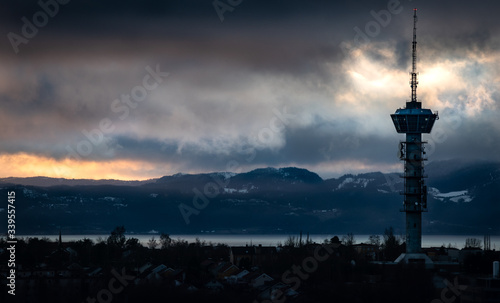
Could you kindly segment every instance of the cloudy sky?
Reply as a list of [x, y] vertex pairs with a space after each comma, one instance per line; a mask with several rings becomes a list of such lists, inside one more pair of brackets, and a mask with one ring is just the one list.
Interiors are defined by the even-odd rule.
[[500, 160], [499, 86], [500, 82], [500, 4], [496, 1], [345, 1], [261, 1], [255, 0], [89, 1], [47, 0], [45, 9], [35, 1], [11, 1], [0, 8], [0, 168], [0, 177], [41, 175], [50, 177], [144, 179], [183, 172], [246, 171], [259, 167], [302, 166], [327, 178], [347, 173], [402, 171], [402, 165], [396, 157], [397, 143], [405, 137], [396, 133], [389, 115], [404, 105], [410, 94], [411, 44], [414, 6], [418, 8], [418, 97], [425, 107], [439, 112], [440, 117], [431, 135], [426, 135], [430, 160], [457, 158]]

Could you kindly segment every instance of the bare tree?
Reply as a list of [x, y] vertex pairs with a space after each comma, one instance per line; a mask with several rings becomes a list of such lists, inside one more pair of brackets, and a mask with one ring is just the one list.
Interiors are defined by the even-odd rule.
[[352, 233], [348, 233], [347, 235], [342, 236], [342, 243], [346, 246], [351, 246], [355, 244], [355, 239], [353, 234]]
[[165, 233], [161, 233], [160, 238], [160, 247], [161, 249], [165, 249], [169, 248], [172, 242], [172, 240], [169, 235]]
[[468, 238], [466, 239], [465, 248], [477, 248], [481, 249], [482, 245], [481, 244], [481, 240], [476, 238]]
[[123, 226], [117, 226], [111, 233], [107, 240], [108, 245], [115, 246], [119, 248], [123, 248], [125, 244], [126, 240], [125, 235], [125, 227]]
[[156, 249], [157, 246], [158, 248], [159, 243], [157, 241], [154, 236], [148, 241], [148, 245], [147, 243], [149, 249]]
[[396, 247], [400, 245], [400, 241], [394, 234], [394, 230], [392, 226], [384, 230], [384, 241], [383, 246], [386, 248], [391, 248]]
[[284, 244], [285, 247], [299, 247], [299, 240], [294, 236], [288, 236]]
[[379, 247], [381, 246], [381, 240], [379, 235], [370, 235], [369, 238], [369, 243], [373, 245], [377, 245], [375, 246]]
[[384, 257], [387, 260], [393, 260], [399, 255], [400, 251], [400, 246], [401, 242], [400, 241], [394, 234], [394, 230], [392, 226], [390, 227], [385, 229], [383, 237], [384, 239], [382, 246]]

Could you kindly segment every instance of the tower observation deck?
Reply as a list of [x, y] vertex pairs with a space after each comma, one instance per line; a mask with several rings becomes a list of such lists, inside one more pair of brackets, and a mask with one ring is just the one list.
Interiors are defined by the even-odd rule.
[[417, 10], [414, 8], [414, 20], [412, 50], [412, 67], [410, 84], [411, 88], [411, 101], [406, 102], [406, 107], [402, 109], [397, 109], [391, 117], [397, 132], [406, 134], [406, 140], [399, 143], [399, 158], [404, 161], [404, 173], [402, 176], [404, 179], [404, 198], [403, 207], [401, 211], [406, 213], [406, 254], [418, 254], [421, 250], [422, 224], [422, 212], [427, 212], [427, 188], [424, 181], [425, 176], [424, 171], [425, 151], [424, 146], [426, 142], [422, 140], [422, 133], [430, 133], [435, 122], [439, 118], [437, 112], [433, 113], [430, 109], [424, 109], [421, 102], [417, 101], [417, 48], [416, 34], [417, 16]]

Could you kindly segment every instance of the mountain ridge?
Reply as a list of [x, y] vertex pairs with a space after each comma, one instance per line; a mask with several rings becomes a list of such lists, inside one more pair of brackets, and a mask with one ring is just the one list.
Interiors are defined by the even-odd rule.
[[189, 173], [191, 174], [178, 173], [171, 175], [167, 175], [157, 178], [153, 178], [145, 180], [132, 180], [110, 179], [88, 179], [82, 178], [77, 179], [48, 177], [46, 176], [22, 177], [12, 177], [0, 178], [0, 184], [9, 184], [46, 187], [64, 185], [70, 186], [87, 185], [126, 185], [137, 186], [150, 183], [161, 182], [171, 179], [177, 179], [201, 176], [222, 175], [231, 175], [231, 177], [239, 175], [256, 174], [264, 172], [271, 172], [277, 174], [283, 172], [286, 174], [294, 171], [304, 175], [312, 176], [318, 181], [324, 181], [319, 175], [304, 168], [290, 167], [277, 168], [271, 167], [259, 168], [246, 172], [241, 173], [225, 172]]
[[156, 178], [145, 180], [131, 180], [109, 179], [87, 179], [83, 178], [79, 179], [59, 178], [42, 176], [35, 176], [33, 177], [12, 177], [0, 178], [0, 184], [9, 184], [18, 185], [37, 186], [44, 187], [64, 185], [70, 186], [85, 185], [127, 185], [136, 186], [151, 182], [158, 180]]
[[[267, 233], [304, 231], [314, 233], [382, 233], [385, 228], [393, 226], [397, 233], [404, 233], [404, 215], [399, 212], [404, 199], [400, 194], [403, 188], [403, 181], [397, 173], [374, 173], [350, 174], [324, 180], [316, 174], [305, 169], [289, 167], [256, 169], [245, 173], [213, 173], [186, 175], [180, 174], [153, 179], [142, 184], [131, 183], [67, 185], [61, 184], [45, 187], [29, 185], [0, 183], [0, 193], [6, 195], [8, 190], [16, 190], [16, 221], [19, 233], [56, 233], [60, 230], [73, 234], [98, 233], [110, 230], [119, 225], [125, 225], [129, 231], [140, 233], [156, 230], [171, 233], [196, 233], [202, 230], [213, 230], [223, 233]], [[500, 234], [498, 191], [500, 187], [500, 164], [468, 163], [459, 165], [436, 162], [428, 165], [429, 177], [426, 181], [429, 189], [429, 212], [423, 214], [423, 232], [430, 234], [481, 234], [485, 233]], [[4, 232], [5, 226], [0, 226], [0, 232]], [[0, 207], [0, 213], [5, 212], [5, 208]]]

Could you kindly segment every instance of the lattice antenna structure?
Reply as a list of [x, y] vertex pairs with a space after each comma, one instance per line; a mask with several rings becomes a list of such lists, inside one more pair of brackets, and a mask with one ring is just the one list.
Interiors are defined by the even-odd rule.
[[427, 187], [424, 181], [425, 176], [424, 171], [424, 163], [427, 159], [425, 156], [425, 147], [426, 142], [422, 140], [422, 133], [430, 133], [436, 120], [438, 120], [438, 112], [433, 113], [430, 109], [422, 109], [422, 103], [417, 100], [417, 95], [416, 91], [418, 82], [417, 79], [417, 43], [416, 38], [417, 10], [414, 8], [413, 25], [412, 61], [411, 82], [410, 80], [411, 91], [411, 100], [406, 103], [406, 107], [398, 109], [391, 117], [397, 132], [406, 134], [406, 139], [399, 144], [399, 158], [404, 161], [404, 172], [402, 176], [404, 179], [404, 198], [403, 207], [401, 211], [406, 213], [406, 253], [420, 253], [421, 249], [422, 221], [421, 213], [427, 211]]

